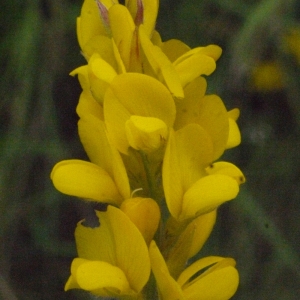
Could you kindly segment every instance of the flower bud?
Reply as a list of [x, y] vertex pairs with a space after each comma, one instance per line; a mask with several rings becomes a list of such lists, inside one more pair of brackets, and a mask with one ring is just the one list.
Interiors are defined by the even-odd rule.
[[149, 244], [153, 238], [154, 235], [157, 230], [159, 224], [160, 218], [160, 210], [158, 205], [154, 199], [148, 198], [137, 197], [133, 198], [130, 198], [124, 201], [121, 205], [120, 209], [125, 213], [141, 232], [147, 244]]

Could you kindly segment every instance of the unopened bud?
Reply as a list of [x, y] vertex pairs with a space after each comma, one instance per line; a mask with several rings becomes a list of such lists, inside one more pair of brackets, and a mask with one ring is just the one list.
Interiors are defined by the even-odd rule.
[[159, 223], [161, 214], [160, 213], [160, 209], [156, 201], [150, 198], [134, 197], [136, 198], [131, 198], [124, 201], [121, 205], [120, 209], [125, 213], [141, 232], [147, 244], [149, 244], [153, 238], [154, 235], [157, 230]]

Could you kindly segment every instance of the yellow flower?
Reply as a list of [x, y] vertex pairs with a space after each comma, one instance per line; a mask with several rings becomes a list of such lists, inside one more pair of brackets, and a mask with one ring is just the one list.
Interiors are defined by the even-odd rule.
[[146, 75], [134, 73], [125, 73], [116, 77], [111, 83], [105, 95], [103, 107], [104, 107], [104, 118], [110, 141], [114, 144], [121, 153], [128, 154], [128, 150], [129, 146], [135, 149], [150, 152], [155, 150], [164, 145], [168, 137], [169, 130], [173, 125], [175, 118], [175, 105], [172, 97], [167, 89], [158, 81]]
[[208, 173], [206, 169], [214, 159], [214, 147], [213, 142], [209, 134], [198, 124], [189, 124], [175, 132], [171, 131], [165, 153], [162, 172], [164, 189], [166, 201], [171, 214], [176, 220], [181, 221], [209, 212], [213, 210], [226, 201], [231, 200], [237, 196], [239, 189], [239, 184], [244, 182], [244, 177], [240, 170], [239, 175], [243, 180], [236, 180], [234, 176], [229, 172]]
[[68, 160], [62, 161], [55, 165], [51, 174], [51, 178], [55, 187], [63, 193], [91, 200], [120, 205], [123, 200], [130, 197], [130, 186], [125, 168], [119, 152], [109, 143], [104, 123], [101, 119], [101, 108], [89, 94], [83, 92], [77, 110], [81, 118], [78, 123], [78, 128], [81, 141], [91, 161], [89, 162], [78, 160]]
[[185, 300], [205, 300], [209, 299], [218, 300], [226, 300], [231, 298], [234, 294], [236, 292], [239, 281], [239, 276], [237, 271], [235, 268], [235, 261], [230, 258], [225, 258], [214, 256], [206, 257], [195, 262], [189, 266], [181, 273], [177, 279], [171, 276], [165, 261], [154, 241], [152, 241], [149, 250], [152, 270], [154, 274], [158, 288], [160, 297], [161, 300], [172, 300], [176, 299]]
[[142, 235], [136, 227], [122, 211], [109, 205], [106, 212], [96, 212], [101, 224], [99, 227], [93, 228], [85, 227], [82, 222], [78, 224], [75, 233], [78, 255], [78, 257], [73, 260], [71, 268], [71, 274], [65, 286], [65, 290], [74, 289], [78, 288], [88, 291], [97, 296], [106, 296], [115, 297], [130, 296], [126, 299], [135, 299], [141, 291], [148, 280], [150, 273], [150, 261], [147, 246]]

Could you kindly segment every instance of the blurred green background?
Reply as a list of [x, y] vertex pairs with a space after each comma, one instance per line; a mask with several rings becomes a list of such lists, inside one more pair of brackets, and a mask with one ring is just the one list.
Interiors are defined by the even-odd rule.
[[[218, 255], [235, 257], [240, 274], [240, 287], [233, 299], [272, 299], [293, 300], [299, 299], [300, 289], [300, 157], [300, 0], [161, 0], [157, 29], [165, 40], [172, 38], [180, 39], [192, 47], [216, 43], [224, 49], [215, 74], [209, 77], [209, 92], [220, 94], [228, 109], [236, 107], [241, 109], [240, 125], [243, 141], [240, 147], [228, 151], [224, 158], [237, 164], [245, 173], [247, 180], [238, 198], [220, 208], [217, 224], [212, 235], [200, 255]], [[49, 174], [53, 165], [64, 158], [86, 158], [77, 135], [77, 118], [75, 109], [81, 89], [76, 79], [67, 74], [75, 68], [85, 63], [76, 40], [75, 19], [80, 13], [81, 0], [30, 0], [25, 1], [3, 0], [0, 11], [1, 18], [0, 47], [1, 78], [0, 83], [0, 247], [0, 299], [9, 300], [88, 299], [87, 295], [78, 291], [63, 292], [64, 284], [69, 275], [70, 262], [76, 254], [73, 233], [77, 222], [84, 217], [87, 206], [79, 200], [59, 194], [50, 183]]]

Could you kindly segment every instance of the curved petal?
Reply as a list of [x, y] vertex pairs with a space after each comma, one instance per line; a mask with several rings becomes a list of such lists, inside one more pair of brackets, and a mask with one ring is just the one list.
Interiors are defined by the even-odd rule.
[[200, 54], [203, 55], [213, 58], [214, 61], [218, 60], [222, 53], [222, 49], [219, 46], [215, 45], [207, 45], [209, 46], [201, 47], [197, 47], [190, 50], [186, 52], [175, 61], [174, 64], [175, 65], [182, 63], [185, 60], [194, 55]]
[[168, 254], [167, 259], [167, 264], [170, 272], [174, 278], [178, 278], [179, 275], [185, 267], [188, 260], [199, 252], [202, 247], [208, 238], [212, 230], [216, 220], [216, 210], [211, 212], [200, 216], [189, 222], [189, 223], [183, 231], [179, 236], [176, 242]]
[[[187, 286], [191, 283], [190, 279], [198, 272], [204, 269], [206, 269], [213, 266], [224, 259], [223, 257], [215, 256], [210, 256], [200, 259], [193, 263], [184, 270], [180, 275], [177, 280], [178, 284], [182, 287]], [[196, 279], [195, 277], [194, 280]]]
[[75, 258], [72, 264], [77, 264], [76, 268], [71, 268], [74, 269], [72, 275], [81, 289], [86, 290], [98, 295], [107, 295], [106, 290], [111, 290], [118, 294], [126, 294], [130, 293], [130, 287], [127, 279], [124, 273], [121, 269], [106, 262], [102, 261], [91, 261], [79, 258]]
[[238, 146], [241, 142], [241, 134], [238, 126], [235, 120], [231, 118], [229, 118], [229, 133], [227, 142], [226, 147], [226, 149], [229, 149]]
[[222, 100], [216, 95], [207, 95], [202, 98], [200, 103], [199, 116], [197, 122], [199, 124], [208, 132], [211, 137], [214, 147], [214, 151], [213, 160], [218, 159], [223, 153], [225, 149], [228, 138], [229, 126], [227, 111], [224, 105]]
[[152, 241], [149, 248], [149, 252], [151, 263], [152, 270], [155, 277], [159, 292], [160, 292], [161, 300], [172, 300], [176, 299], [180, 300], [184, 300], [185, 298], [180, 287], [177, 282], [173, 279], [169, 273], [168, 269], [163, 257], [160, 252], [155, 242]]
[[135, 25], [131, 16], [127, 8], [122, 5], [117, 4], [112, 6], [109, 10], [109, 14], [110, 26], [113, 38], [116, 44], [126, 69], [129, 69], [132, 44], [132, 40], [135, 29]]
[[[138, 19], [142, 17], [142, 24], [144, 24], [145, 31], [148, 36], [151, 37], [153, 31], [156, 23], [157, 14], [158, 14], [159, 1], [157, 0], [126, 0], [125, 3], [131, 14], [133, 19]], [[139, 22], [138, 24], [135, 25], [139, 25]], [[140, 14], [141, 16], [138, 15]]]
[[188, 191], [184, 194], [182, 208], [182, 213], [180, 216], [181, 219], [185, 219], [209, 212], [215, 209], [224, 202], [234, 199], [237, 195], [239, 191], [239, 186], [236, 180], [228, 176], [219, 174], [209, 175], [202, 178], [192, 185]]
[[188, 52], [190, 49], [190, 47], [185, 44], [181, 41], [176, 39], [172, 39], [163, 43], [161, 47], [162, 50], [167, 56], [170, 60], [172, 62], [173, 62], [184, 54]]
[[51, 178], [56, 189], [65, 194], [96, 201], [119, 205], [123, 199], [119, 193], [114, 182], [106, 171], [96, 165], [89, 162], [73, 159], [75, 160], [67, 160], [57, 163], [54, 167], [51, 173]]
[[115, 147], [110, 144], [107, 138], [107, 134], [105, 126], [103, 121], [96, 117], [90, 114], [87, 114], [82, 116], [78, 123], [78, 130], [81, 141], [91, 161], [106, 171], [114, 181], [117, 188], [123, 199], [126, 199], [130, 197], [130, 187], [128, 178], [126, 170], [123, 162], [121, 157], [119, 153]]
[[205, 79], [201, 77], [198, 77], [187, 85], [184, 90], [185, 98], [176, 102], [177, 112], [175, 124], [175, 129], [181, 128], [190, 123], [196, 123], [202, 126], [209, 134], [212, 140], [214, 147], [214, 151], [213, 160], [215, 160], [221, 156], [225, 149], [228, 140], [229, 124], [227, 111], [221, 99], [215, 95], [205, 95], [206, 88], [207, 84]]
[[183, 90], [181, 84], [180, 79], [175, 69], [175, 68], [167, 57], [158, 46], [153, 45], [149, 38], [145, 32], [143, 25], [139, 25], [139, 31], [140, 43], [147, 61], [151, 67], [156, 77], [167, 86], [170, 91], [175, 97], [182, 98], [184, 97]]
[[194, 227], [194, 233], [192, 242], [191, 247], [189, 253], [189, 258], [193, 257], [195, 255], [200, 251], [210, 235], [214, 226], [216, 219], [217, 211], [215, 210], [211, 212], [200, 216], [195, 219], [191, 222], [189, 226]]
[[[213, 257], [207, 257], [197, 261], [187, 268], [180, 276], [178, 280], [179, 283], [182, 287], [186, 299], [191, 300], [197, 299], [204, 300], [208, 299], [227, 300], [231, 298], [235, 293], [237, 289], [239, 281], [239, 276], [237, 271], [235, 268], [235, 261], [229, 258]], [[209, 265], [213, 265], [199, 276], [190, 281], [189, 281], [197, 272], [201, 271], [201, 269], [209, 267]]]
[[212, 58], [208, 56], [201, 54], [195, 54], [188, 57], [184, 60], [179, 63], [174, 62], [174, 65], [177, 72], [179, 76], [182, 87], [184, 87], [190, 82], [201, 75], [209, 75], [215, 70], [216, 66], [215, 60]]
[[101, 224], [100, 227], [93, 228], [85, 227], [79, 223], [76, 229], [75, 234], [78, 256], [90, 260], [104, 261], [121, 269], [125, 274], [131, 288], [136, 292], [140, 292], [148, 280], [150, 273], [150, 260], [147, 246], [142, 235], [135, 225], [130, 220], [121, 210], [112, 206], [108, 206], [107, 212], [96, 212]]
[[228, 117], [236, 121], [237, 121], [238, 117], [239, 119], [240, 114], [240, 110], [237, 108], [233, 108], [235, 109], [230, 109], [232, 110], [228, 111]]
[[170, 212], [175, 219], [178, 219], [182, 211], [182, 201], [184, 193], [200, 178], [205, 175], [205, 168], [212, 159], [213, 147], [210, 137], [202, 127], [196, 124], [190, 124], [175, 132], [170, 132], [169, 139], [164, 156], [162, 173], [163, 175], [163, 185], [167, 204]]
[[214, 174], [221, 174], [229, 176], [236, 180], [238, 184], [241, 184], [245, 182], [246, 180], [244, 175], [240, 169], [234, 165], [234, 164], [222, 161], [220, 161], [210, 165], [210, 166], [206, 168], [207, 173], [211, 175]]
[[91, 92], [97, 101], [102, 105], [103, 101], [104, 95], [108, 87], [112, 80], [116, 77], [117, 73], [114, 69], [109, 63], [102, 59], [98, 53], [94, 53], [90, 59], [88, 65], [90, 88]]
[[180, 100], [176, 101], [176, 118], [174, 126], [174, 129], [179, 129], [190, 123], [197, 123], [199, 120], [201, 110], [203, 106], [203, 99], [202, 99], [205, 95], [207, 84], [206, 80], [202, 77], [198, 77], [186, 86], [184, 90], [185, 98]]
[[126, 135], [125, 124], [127, 120], [129, 120], [131, 115], [135, 115], [145, 117], [153, 117], [162, 120], [168, 127], [172, 127], [175, 119], [175, 105], [172, 97], [164, 85], [147, 75], [134, 73], [126, 73], [117, 76], [112, 82], [105, 95], [104, 104], [104, 112], [105, 122], [108, 132], [110, 140], [114, 143], [120, 152], [127, 154], [127, 150], [129, 145]]
[[[101, 19], [101, 15], [97, 5], [96, 1], [92, 0], [85, 0], [82, 7], [81, 12], [80, 18], [78, 18], [77, 32], [79, 43], [82, 50], [85, 45], [89, 40], [95, 36], [100, 35], [107, 35], [107, 24]], [[107, 9], [116, 1], [110, 0], [101, 0]]]
[[92, 115], [99, 119], [99, 120], [103, 120], [104, 119], [103, 114], [103, 110], [102, 106], [98, 103], [89, 91], [84, 90], [81, 94], [79, 100], [79, 102], [76, 108], [76, 112], [80, 118], [84, 117], [86, 115]]
[[89, 91], [90, 87], [90, 84], [88, 74], [88, 65], [84, 65], [84, 66], [79, 67], [73, 70], [70, 74], [72, 76], [78, 75], [78, 79], [82, 89], [85, 91]]
[[112, 42], [111, 38], [107, 36], [101, 35], [97, 35], [99, 36], [95, 36], [86, 43], [82, 49], [82, 50], [87, 61], [89, 61], [90, 57], [95, 53], [97, 53], [115, 69], [116, 67], [116, 63], [113, 51]]

